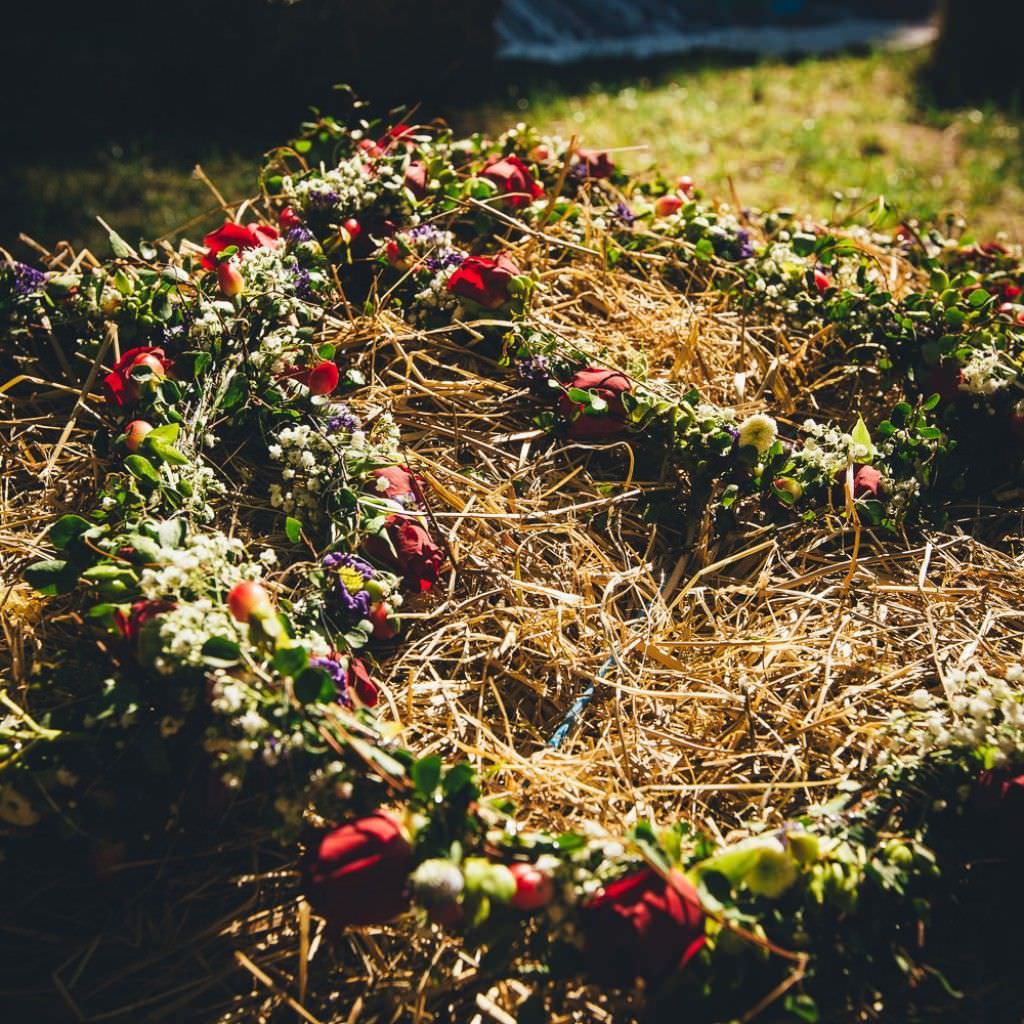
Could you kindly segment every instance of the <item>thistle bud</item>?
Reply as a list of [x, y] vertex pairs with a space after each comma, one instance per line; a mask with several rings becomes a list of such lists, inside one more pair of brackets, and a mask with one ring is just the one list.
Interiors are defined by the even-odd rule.
[[124, 432], [125, 442], [125, 446], [130, 453], [134, 453], [138, 452], [146, 436], [154, 429], [152, 425], [143, 420], [134, 420], [127, 425]]
[[661, 196], [656, 200], [654, 210], [657, 217], [662, 218], [670, 216], [678, 212], [681, 208], [683, 204], [683, 200], [678, 195], [670, 194]]

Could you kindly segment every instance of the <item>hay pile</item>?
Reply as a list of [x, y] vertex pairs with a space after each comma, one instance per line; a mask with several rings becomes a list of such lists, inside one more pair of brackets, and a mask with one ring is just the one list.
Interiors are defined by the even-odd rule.
[[[957, 508], [945, 530], [874, 536], [837, 516], [773, 526], [753, 518], [731, 535], [716, 535], [710, 522], [648, 522], [637, 498], [678, 489], [670, 470], [651, 477], [623, 442], [594, 446], [555, 440], [533, 425], [534, 408], [514, 381], [465, 341], [465, 325], [414, 332], [380, 303], [372, 312], [334, 310], [327, 337], [368, 379], [354, 404], [365, 419], [393, 409], [411, 466], [430, 484], [430, 519], [446, 542], [452, 570], [436, 593], [406, 605], [406, 642], [383, 664], [383, 717], [401, 724], [401, 742], [418, 752], [465, 756], [479, 766], [489, 795], [508, 794], [529, 826], [620, 832], [641, 818], [685, 819], [722, 841], [760, 822], [777, 824], [797, 808], [825, 801], [872, 760], [878, 731], [915, 690], [946, 667], [1012, 662], [1022, 656], [1020, 514], [1006, 506]], [[264, 834], [175, 837], [156, 861], [116, 863], [92, 879], [58, 877], [47, 859], [5, 899], [3, 989], [28, 1020], [189, 1021], [512, 1021], [531, 988], [529, 979], [496, 981], [473, 956], [440, 936], [400, 927], [354, 931], [332, 948], [298, 894], [295, 861]], [[608, 269], [597, 250], [552, 224], [542, 233], [509, 229], [509, 251], [539, 283], [533, 316], [616, 369], [646, 368], [653, 388], [696, 384], [709, 399], [745, 412], [770, 400], [780, 423], [835, 418], [882, 403], [872, 371], [850, 369], [828, 333], [804, 334], [732, 310], [712, 277], [670, 287], [652, 249], [650, 274]], [[2, 679], [12, 713], [32, 668], [81, 637], [84, 622], [66, 605], [41, 601], [21, 579], [25, 565], [46, 555], [45, 530], [58, 515], [83, 509], [101, 471], [90, 443], [97, 421], [96, 370], [55, 342], [51, 375], [14, 376], [2, 383]], [[631, 999], [569, 988], [552, 1020], [626, 1021]], [[48, 268], [69, 273], [94, 261], [65, 247], [41, 254]], [[892, 265], [898, 288], [914, 281], [914, 268]]]

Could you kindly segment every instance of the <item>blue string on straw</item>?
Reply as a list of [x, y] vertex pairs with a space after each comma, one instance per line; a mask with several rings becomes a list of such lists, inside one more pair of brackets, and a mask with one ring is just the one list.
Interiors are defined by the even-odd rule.
[[[555, 731], [549, 739], [547, 744], [549, 748], [558, 749], [592, 700], [596, 691], [596, 683], [591, 683], [583, 693], [574, 702]], [[615, 664], [614, 656], [609, 656], [599, 669], [596, 675], [597, 680], [603, 680], [608, 670]]]

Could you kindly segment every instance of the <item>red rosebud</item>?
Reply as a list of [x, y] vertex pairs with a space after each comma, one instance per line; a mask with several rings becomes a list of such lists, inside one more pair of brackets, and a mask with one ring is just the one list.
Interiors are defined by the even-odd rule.
[[102, 385], [107, 400], [119, 407], [138, 402], [139, 394], [137, 382], [131, 372], [137, 368], [147, 368], [154, 377], [161, 378], [165, 376], [168, 368], [172, 365], [171, 360], [167, 359], [162, 348], [147, 346], [128, 349], [114, 365], [112, 372], [106, 375]]
[[[371, 492], [404, 502], [418, 502], [418, 495], [422, 493], [422, 481], [408, 470], [407, 466], [389, 466], [373, 470], [371, 474], [372, 482], [370, 488]], [[379, 481], [386, 481], [386, 487], [382, 489]]]
[[130, 643], [136, 641], [142, 628], [147, 621], [165, 612], [172, 610], [177, 606], [174, 602], [162, 600], [140, 600], [133, 603], [128, 614], [119, 608], [114, 611], [113, 616], [116, 627], [123, 638]]
[[404, 180], [405, 187], [410, 191], [417, 200], [422, 200], [427, 194], [427, 165], [421, 161], [411, 161], [407, 167]]
[[506, 255], [502, 253], [493, 258], [484, 256], [468, 256], [450, 277], [447, 286], [450, 293], [460, 298], [473, 301], [487, 309], [496, 309], [508, 302], [510, 297], [509, 284], [520, 272], [515, 263]]
[[516, 891], [510, 903], [515, 909], [526, 912], [534, 911], [548, 905], [554, 897], [554, 882], [551, 875], [532, 864], [517, 862], [508, 866], [516, 881]]
[[531, 170], [518, 156], [512, 155], [503, 158], [494, 158], [487, 163], [481, 173], [482, 177], [492, 182], [505, 197], [503, 201], [506, 205], [514, 208], [526, 205], [532, 200], [544, 196], [544, 187], [534, 179]]
[[822, 271], [816, 268], [813, 275], [814, 285], [819, 293], [823, 293], [832, 287], [832, 280]]
[[389, 128], [383, 136], [375, 144], [378, 150], [386, 150], [390, 148], [396, 143], [401, 143], [407, 150], [413, 148], [415, 144], [413, 137], [415, 129], [404, 123], [399, 123]]
[[686, 197], [691, 197], [695, 188], [695, 181], [690, 175], [681, 175], [677, 180], [677, 187]]
[[216, 272], [220, 291], [226, 298], [235, 298], [243, 293], [245, 285], [244, 279], [235, 260], [228, 260], [218, 264]]
[[1008, 301], [1012, 302], [1020, 298], [1023, 289], [1017, 285], [1009, 284], [1003, 287], [1003, 297]]
[[392, 624], [390, 620], [393, 615], [393, 609], [385, 602], [378, 602], [370, 606], [368, 619], [372, 624], [372, 637], [377, 640], [384, 641], [390, 641], [397, 635], [397, 631]]
[[143, 420], [133, 420], [126, 426], [124, 431], [125, 439], [125, 447], [131, 453], [136, 453], [140, 448], [145, 437], [154, 429], [152, 425]]
[[882, 483], [882, 473], [871, 465], [854, 465], [853, 480], [853, 499], [862, 499], [867, 498], [878, 499]]
[[402, 573], [407, 585], [421, 592], [427, 591], [436, 581], [444, 561], [444, 553], [433, 541], [428, 532], [411, 518], [396, 515], [386, 518], [385, 529], [394, 551], [393, 553], [382, 537], [368, 537], [365, 546], [367, 553]]
[[340, 379], [339, 369], [333, 361], [324, 360], [305, 373], [301, 379], [312, 395], [324, 395], [332, 393], [337, 387]]
[[281, 244], [279, 232], [274, 227], [267, 225], [254, 225], [248, 226], [227, 222], [219, 228], [203, 237], [203, 243], [208, 249], [201, 262], [202, 266], [210, 271], [217, 268], [216, 255], [228, 246], [234, 246], [241, 250], [263, 247], [278, 248]]
[[343, 231], [348, 235], [348, 240], [349, 244], [357, 239], [362, 232], [362, 228], [358, 221], [353, 218], [348, 218], [343, 222], [342, 227]]
[[323, 835], [312, 850], [304, 865], [304, 892], [314, 911], [325, 918], [331, 933], [336, 934], [346, 927], [383, 924], [402, 913], [408, 906], [407, 882], [413, 863], [412, 848], [404, 836], [395, 817], [383, 810], [343, 825]]
[[288, 206], [282, 209], [278, 216], [278, 222], [281, 227], [286, 230], [302, 225], [302, 220], [292, 207]]
[[365, 153], [372, 158], [376, 158], [383, 155], [383, 151], [379, 145], [373, 140], [364, 137], [357, 144], [357, 149]]
[[[579, 371], [564, 385], [565, 389], [559, 398], [559, 411], [569, 423], [569, 437], [576, 439], [599, 439], [615, 435], [624, 429], [626, 412], [620, 395], [631, 391], [631, 381], [622, 373], [598, 367], [588, 367]], [[568, 390], [573, 388], [593, 392], [607, 403], [607, 411], [600, 413], [585, 411], [585, 406], [572, 400], [568, 395]]]
[[259, 582], [246, 580], [235, 585], [229, 592], [227, 601], [230, 613], [238, 621], [244, 623], [249, 622], [252, 617], [265, 618], [272, 610], [272, 603], [269, 594]]
[[682, 199], [677, 195], [670, 194], [661, 196], [656, 200], [654, 210], [656, 216], [660, 218], [667, 217], [677, 212], [682, 207], [683, 203]]
[[379, 696], [379, 690], [362, 660], [353, 655], [349, 659], [346, 671], [346, 685], [350, 693], [354, 691], [361, 703], [368, 707], [372, 707], [377, 704]]
[[602, 150], [577, 149], [575, 154], [579, 165], [583, 167], [586, 178], [601, 179], [611, 176], [615, 169], [608, 153]]
[[551, 153], [549, 147], [544, 144], [538, 144], [532, 148], [528, 154], [528, 158], [535, 163], [546, 163], [551, 157]]
[[581, 920], [584, 933], [584, 956], [590, 975], [614, 984], [629, 985], [638, 977], [654, 982], [684, 967], [705, 944], [705, 915], [695, 889], [680, 871], [672, 870], [667, 881], [648, 868], [614, 881], [583, 908]]

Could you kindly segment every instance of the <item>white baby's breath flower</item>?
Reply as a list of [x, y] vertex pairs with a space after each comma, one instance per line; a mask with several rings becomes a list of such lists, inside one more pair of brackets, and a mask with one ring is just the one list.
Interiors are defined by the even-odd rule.
[[759, 454], [764, 454], [770, 448], [777, 438], [777, 424], [773, 418], [763, 413], [758, 413], [747, 417], [739, 425], [738, 442], [740, 446], [753, 446]]

